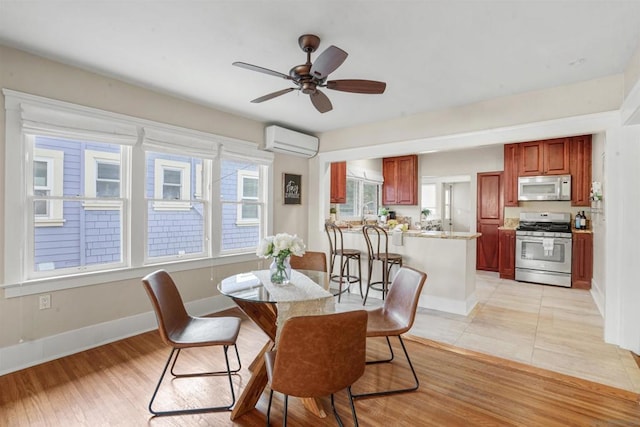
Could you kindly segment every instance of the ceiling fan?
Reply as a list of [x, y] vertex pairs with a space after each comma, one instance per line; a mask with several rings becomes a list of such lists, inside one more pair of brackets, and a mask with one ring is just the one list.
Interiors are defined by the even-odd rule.
[[367, 94], [381, 94], [385, 91], [386, 83], [372, 80], [349, 79], [341, 80], [327, 80], [329, 74], [336, 70], [345, 60], [348, 55], [345, 51], [333, 45], [329, 47], [316, 58], [315, 62], [311, 63], [311, 53], [316, 51], [320, 43], [320, 37], [310, 34], [299, 36], [298, 43], [300, 47], [307, 55], [306, 63], [292, 67], [288, 75], [262, 67], [242, 62], [234, 62], [233, 65], [250, 70], [260, 72], [292, 81], [297, 86], [284, 89], [262, 96], [251, 101], [253, 103], [260, 103], [296, 90], [302, 91], [302, 93], [310, 95], [311, 102], [320, 113], [331, 111], [333, 107], [329, 99], [319, 88], [324, 88], [347, 92]]

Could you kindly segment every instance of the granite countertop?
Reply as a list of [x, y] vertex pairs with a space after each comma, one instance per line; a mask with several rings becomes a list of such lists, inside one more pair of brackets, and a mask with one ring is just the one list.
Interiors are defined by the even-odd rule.
[[[481, 233], [462, 232], [429, 231], [417, 230], [408, 230], [403, 232], [404, 237], [415, 238], [413, 237], [424, 238], [456, 239], [467, 240], [476, 239], [481, 236]], [[354, 227], [342, 229], [342, 233], [362, 233], [362, 227], [357, 226]], [[393, 231], [387, 230], [388, 234], [391, 235]]]

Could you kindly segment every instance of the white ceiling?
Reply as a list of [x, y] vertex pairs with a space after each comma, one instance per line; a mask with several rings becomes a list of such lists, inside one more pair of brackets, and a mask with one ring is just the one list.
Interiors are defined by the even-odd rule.
[[[640, 39], [640, 1], [583, 0], [563, 1], [522, 0], [482, 1], [437, 0], [429, 1], [313, 1], [121, 0], [0, 0], [0, 44], [14, 47], [218, 109], [270, 123], [275, 123], [310, 132], [319, 132], [461, 105], [503, 96], [582, 81], [623, 72]], [[292, 86], [287, 80], [231, 66], [233, 61], [243, 61], [287, 74], [291, 67], [305, 62], [305, 55], [296, 44], [299, 36], [306, 33], [316, 34], [323, 40], [312, 60], [329, 45], [335, 45], [350, 53], [343, 65], [330, 75], [329, 79], [366, 79], [387, 81], [387, 91], [381, 95], [364, 95], [325, 90], [335, 108], [324, 115], [317, 112], [306, 95], [296, 91], [257, 105], [248, 102], [254, 98]]]

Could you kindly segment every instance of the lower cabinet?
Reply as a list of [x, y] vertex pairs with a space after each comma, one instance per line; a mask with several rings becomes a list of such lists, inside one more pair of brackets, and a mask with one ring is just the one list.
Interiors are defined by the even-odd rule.
[[590, 233], [573, 233], [572, 244], [572, 287], [580, 289], [590, 289], [593, 270], [593, 235]]
[[500, 278], [515, 280], [515, 240], [516, 235], [515, 230], [498, 230], [499, 248], [499, 266], [498, 266]]

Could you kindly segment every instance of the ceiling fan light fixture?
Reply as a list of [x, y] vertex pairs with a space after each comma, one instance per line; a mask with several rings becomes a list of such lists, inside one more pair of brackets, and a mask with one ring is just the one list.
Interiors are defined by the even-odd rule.
[[260, 103], [297, 89], [311, 97], [311, 101], [318, 112], [324, 113], [332, 110], [332, 105], [328, 97], [318, 89], [319, 87], [346, 92], [369, 94], [379, 94], [384, 92], [387, 83], [375, 81], [355, 79], [327, 81], [328, 75], [334, 71], [344, 62], [349, 54], [336, 46], [330, 46], [319, 55], [312, 64], [311, 59], [311, 53], [316, 51], [320, 43], [320, 37], [310, 34], [306, 34], [299, 37], [298, 42], [301, 49], [307, 54], [306, 62], [291, 68], [288, 75], [262, 67], [240, 62], [235, 62], [231, 65], [290, 80], [298, 87], [290, 88], [271, 93], [255, 99], [250, 102], [255, 103]]

